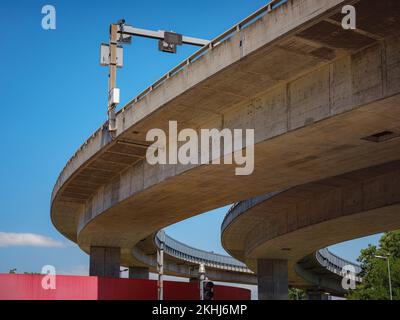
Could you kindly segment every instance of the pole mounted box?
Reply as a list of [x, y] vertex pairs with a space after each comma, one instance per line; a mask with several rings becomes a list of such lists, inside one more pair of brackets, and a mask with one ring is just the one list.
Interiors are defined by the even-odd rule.
[[131, 43], [133, 35], [134, 36], [149, 38], [154, 39], [159, 41], [158, 46], [160, 51], [170, 53], [176, 53], [178, 45], [186, 44], [200, 46], [206, 45], [210, 42], [201, 39], [191, 38], [173, 32], [157, 31], [135, 28], [125, 24], [125, 20], [121, 19], [115, 24], [110, 25], [110, 33], [109, 44], [102, 43], [100, 47], [100, 62], [101, 66], [108, 66], [109, 70], [108, 99], [108, 117], [109, 131], [114, 132], [117, 130], [116, 125], [116, 118], [115, 111], [116, 107], [120, 102], [120, 92], [118, 88], [116, 88], [116, 74], [117, 68], [123, 68], [123, 50], [122, 45]]
[[170, 53], [176, 53], [177, 51], [177, 46], [183, 44], [183, 36], [180, 34], [175, 33], [171, 32], [164, 32], [164, 39], [160, 40], [159, 41], [159, 50], [163, 52]]
[[165, 33], [164, 31], [164, 41], [166, 41], [168, 43], [178, 45], [182, 45], [183, 43], [183, 36], [180, 34], [175, 33], [166, 31]]
[[[110, 48], [109, 44], [102, 43], [100, 47], [100, 62], [101, 66], [109, 66], [111, 57], [110, 56]], [[116, 61], [118, 69], [123, 67], [123, 49], [120, 45], [117, 48]]]
[[120, 89], [118, 88], [114, 88], [110, 90], [109, 95], [109, 106], [114, 106], [119, 104], [120, 102]]

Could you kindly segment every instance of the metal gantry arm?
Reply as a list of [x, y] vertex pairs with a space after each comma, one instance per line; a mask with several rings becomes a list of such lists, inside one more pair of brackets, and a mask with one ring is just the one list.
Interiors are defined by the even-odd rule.
[[155, 31], [137, 28], [125, 24], [125, 20], [122, 19], [115, 24], [110, 25], [110, 36], [108, 45], [102, 43], [101, 50], [101, 65], [109, 67], [108, 96], [108, 128], [110, 133], [114, 135], [117, 129], [116, 124], [116, 114], [115, 110], [120, 101], [120, 92], [116, 85], [116, 77], [117, 67], [121, 68], [123, 65], [123, 54], [122, 45], [131, 43], [133, 37], [141, 37], [159, 40], [158, 49], [163, 52], [172, 53], [177, 53], [177, 46], [186, 44], [187, 45], [199, 46], [202, 47], [208, 45], [211, 41], [184, 36], [177, 33], [165, 31]]
[[207, 45], [211, 41], [191, 37], [183, 36], [179, 34], [160, 30], [161, 31], [155, 31], [137, 28], [128, 25], [124, 25], [123, 30], [119, 29], [119, 34], [122, 34], [124, 36], [134, 36], [154, 39], [159, 40], [165, 41], [166, 35], [176, 35], [177, 37], [182, 39], [181, 43], [188, 45], [200, 46], [201, 47]]

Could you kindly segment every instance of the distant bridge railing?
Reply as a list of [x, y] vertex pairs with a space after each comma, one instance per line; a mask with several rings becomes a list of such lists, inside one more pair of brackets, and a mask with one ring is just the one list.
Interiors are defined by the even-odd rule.
[[346, 266], [352, 266], [355, 270], [355, 279], [357, 282], [361, 282], [362, 278], [358, 276], [362, 270], [360, 266], [354, 263], [340, 257], [336, 255], [331, 252], [326, 248], [317, 251], [315, 254], [317, 261], [323, 266], [330, 271], [340, 276], [344, 277], [347, 273], [347, 271], [342, 269]]
[[230, 271], [248, 273], [252, 273], [245, 264], [229, 256], [222, 255], [194, 248], [176, 240], [165, 234], [164, 230], [160, 230], [154, 238], [157, 248], [160, 248], [161, 242], [164, 242], [164, 250], [167, 254], [180, 260], [181, 260], [196, 264], [203, 264], [207, 267], [215, 268]]

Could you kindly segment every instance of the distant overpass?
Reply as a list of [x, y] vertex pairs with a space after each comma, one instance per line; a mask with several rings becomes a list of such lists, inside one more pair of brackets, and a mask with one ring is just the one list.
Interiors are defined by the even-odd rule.
[[[400, 160], [399, 123], [400, 112], [399, 45], [400, 3], [394, 0], [371, 1], [327, 0], [290, 0], [272, 10], [267, 7], [230, 29], [168, 73], [125, 106], [117, 115], [117, 133], [115, 139], [110, 136], [106, 124], [93, 134], [68, 162], [57, 180], [51, 199], [51, 219], [58, 230], [90, 255], [92, 275], [119, 276], [119, 265], [142, 268], [147, 266], [132, 252], [139, 252], [141, 245], [153, 240], [157, 231], [167, 226], [207, 211], [243, 200], [372, 167]], [[149, 144], [144, 137], [151, 128], [167, 129], [169, 120], [176, 120], [181, 128], [247, 128], [255, 130], [255, 173], [250, 176], [235, 176], [231, 165], [149, 165], [144, 158]], [[352, 4], [357, 8], [357, 30], [343, 30], [340, 24], [342, 6]]]
[[[275, 261], [282, 264], [281, 268], [290, 271], [279, 280], [279, 266], [275, 267], [276, 279], [271, 274], [265, 285], [281, 281], [297, 287], [314, 288], [323, 288], [329, 292], [339, 294], [344, 292], [340, 282], [343, 277], [342, 270], [335, 267], [329, 268], [339, 277], [325, 276], [326, 270], [313, 270], [313, 265], [320, 269], [323, 256], [313, 253], [324, 247], [356, 238], [400, 228], [400, 160], [367, 168], [301, 185], [279, 192], [263, 195], [236, 204], [227, 215], [222, 225], [222, 242], [225, 249], [235, 257], [243, 262], [260, 277], [260, 264]], [[280, 294], [278, 289], [276, 296]]]
[[[137, 245], [132, 252], [133, 256], [144, 265], [145, 271], [142, 273], [144, 277], [148, 277], [148, 271], [157, 272], [157, 251], [160, 247], [162, 241], [164, 244], [164, 270], [167, 274], [176, 276], [187, 277], [193, 279], [199, 279], [199, 265], [204, 263], [207, 276], [210, 280], [228, 282], [233, 282], [247, 284], [256, 284], [257, 280], [252, 271], [248, 269], [245, 264], [231, 257], [209, 252], [192, 247], [176, 240], [167, 235], [163, 230], [155, 234], [154, 238], [149, 238]], [[136, 272], [141, 269], [137, 268], [131, 268], [132, 273]]]
[[[146, 266], [144, 272], [137, 272], [141, 269], [136, 267], [130, 270], [135, 277], [148, 277], [148, 271], [157, 272], [157, 267], [156, 252], [160, 247], [161, 242], [164, 242], [165, 258], [164, 267], [168, 275], [182, 276], [197, 280], [199, 276], [198, 271], [200, 264], [204, 264], [207, 272], [207, 276], [210, 280], [217, 281], [231, 282], [257, 285], [257, 280], [256, 275], [243, 263], [231, 257], [213, 253], [191, 247], [168, 236], [164, 231], [160, 231], [155, 236], [153, 242], [143, 243], [133, 250], [133, 256], [140, 261]], [[337, 288], [339, 281], [334, 276], [343, 277], [342, 268], [347, 264], [355, 267], [357, 275], [361, 270], [357, 265], [334, 255], [327, 248], [318, 251], [304, 258], [302, 262], [303, 269], [308, 269], [313, 268], [312, 273], [314, 277], [318, 271], [318, 275], [324, 274], [323, 279], [334, 279], [334, 288], [332, 291], [332, 286], [319, 286], [319, 289], [324, 289], [329, 292], [341, 295], [345, 292]], [[309, 284], [306, 288], [313, 289], [315, 285]], [[357, 278], [358, 283], [361, 280]]]

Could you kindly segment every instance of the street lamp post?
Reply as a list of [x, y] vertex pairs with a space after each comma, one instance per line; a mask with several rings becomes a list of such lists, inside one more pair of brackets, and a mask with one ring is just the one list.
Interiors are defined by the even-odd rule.
[[376, 255], [373, 257], [380, 259], [386, 260], [387, 262], [388, 275], [389, 285], [390, 300], [393, 300], [392, 289], [391, 279], [390, 264], [389, 256], [382, 256]]
[[100, 52], [100, 65], [109, 67], [108, 96], [108, 127], [109, 131], [114, 138], [117, 129], [116, 122], [116, 108], [120, 101], [120, 91], [116, 84], [117, 68], [123, 68], [123, 44], [130, 44], [133, 36], [154, 39], [159, 41], [158, 48], [161, 52], [173, 53], [177, 53], [177, 46], [185, 45], [189, 45], [201, 47], [208, 45], [211, 41], [185, 36], [173, 32], [161, 31], [155, 31], [137, 28], [125, 24], [125, 20], [121, 19], [116, 23], [110, 26], [109, 44], [102, 44]]
[[164, 250], [165, 242], [164, 238], [163, 238], [160, 244], [160, 248], [157, 252], [157, 261], [158, 279], [157, 284], [158, 290], [157, 288], [158, 296], [158, 300], [164, 300], [164, 286], [163, 282], [164, 270]]
[[205, 266], [202, 262], [199, 266], [199, 282], [200, 296], [200, 300], [204, 300], [204, 292], [203, 290], [205, 278]]

